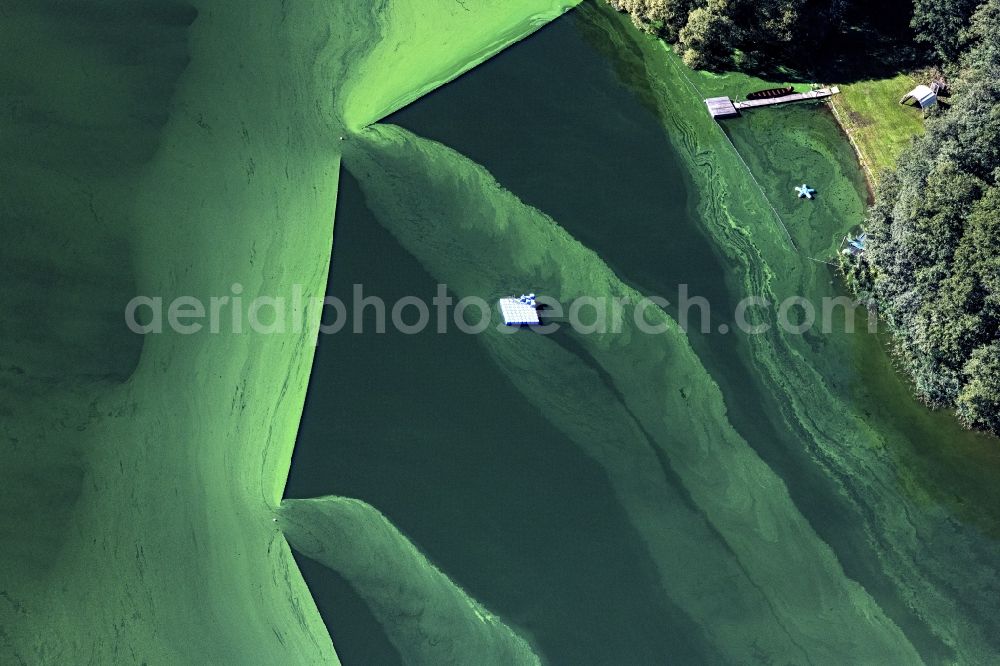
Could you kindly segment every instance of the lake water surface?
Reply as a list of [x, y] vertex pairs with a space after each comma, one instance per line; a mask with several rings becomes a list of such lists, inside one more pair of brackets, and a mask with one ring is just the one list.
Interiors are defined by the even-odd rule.
[[[698, 586], [697, 573], [657, 561], [605, 468], [511, 382], [479, 339], [458, 332], [406, 335], [391, 328], [383, 334], [321, 336], [286, 496], [342, 495], [364, 499], [384, 513], [446, 574], [530, 640], [545, 660], [559, 664], [712, 663], [722, 658], [702, 615], [664, 582], [663, 569], [681, 586]], [[996, 441], [959, 431], [947, 414], [929, 414], [913, 401], [885, 355], [883, 338], [864, 334], [808, 340], [796, 358], [767, 359], [743, 337], [713, 334], [690, 334], [692, 348], [723, 394], [728, 422], [784, 483], [796, 508], [835, 555], [845, 577], [861, 585], [925, 661], [940, 662], [955, 658], [955, 636], [982, 641], [969, 651], [980, 656], [993, 650], [990, 586], [997, 568], [995, 504]], [[736, 303], [748, 294], [738, 264], [705, 223], [706, 172], [694, 172], [679, 153], [684, 139], [670, 134], [627, 26], [587, 6], [561, 20], [385, 121], [447, 145], [488, 169], [503, 186], [553, 219], [639, 291], [674, 299], [680, 284], [712, 303], [712, 325], [729, 322]], [[740, 154], [803, 252], [823, 258], [833, 255], [838, 235], [862, 218], [866, 191], [849, 146], [823, 108], [804, 106], [758, 112], [726, 125], [734, 154], [701, 156], [707, 163]], [[328, 293], [347, 299], [356, 283], [389, 302], [410, 294], [431, 301], [438, 282], [370, 212], [355, 179], [345, 172], [341, 182]], [[299, 558], [344, 663], [391, 663], [399, 658], [360, 599], [337, 574]], [[787, 407], [773, 377], [802, 364], [822, 372], [826, 401], [834, 401], [855, 444], [839, 468], [808, 410], [832, 409], [817, 399], [803, 407]], [[818, 186], [822, 206], [805, 209], [784, 191], [805, 171]], [[815, 294], [839, 293], [834, 273], [824, 265], [802, 261]], [[698, 516], [688, 488], [665, 461], [660, 481]], [[976, 566], [966, 571], [940, 570], [945, 553], [961, 543]], [[892, 551], [890, 528], [913, 534], [911, 550]], [[593, 366], [572, 336], [556, 335], [562, 348]], [[705, 556], [727, 551], [725, 533], [705, 540]], [[873, 517], [887, 506], [907, 506], [905, 520]], [[850, 477], [851, 464], [878, 470], [871, 480]], [[853, 428], [850, 417], [866, 422], [876, 436]], [[738, 608], [744, 601], [734, 584], [730, 602]], [[694, 82], [705, 89], [719, 83], [705, 77]], [[752, 580], [758, 588], [778, 581]]]

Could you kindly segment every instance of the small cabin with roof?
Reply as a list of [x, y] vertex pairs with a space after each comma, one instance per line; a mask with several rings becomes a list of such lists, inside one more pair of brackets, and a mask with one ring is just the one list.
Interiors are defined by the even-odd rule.
[[921, 84], [917, 86], [903, 97], [900, 101], [900, 104], [905, 104], [912, 100], [919, 108], [924, 109], [933, 105], [937, 102], [937, 96], [936, 92], [926, 85]]

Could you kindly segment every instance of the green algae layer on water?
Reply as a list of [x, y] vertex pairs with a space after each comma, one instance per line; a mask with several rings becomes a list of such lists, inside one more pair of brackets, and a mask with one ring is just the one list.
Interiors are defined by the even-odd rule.
[[475, 66], [557, 17], [579, 2], [575, 0], [506, 0], [502, 2], [457, 2], [453, 0], [389, 0], [368, 5], [369, 17], [359, 11], [365, 21], [377, 26], [378, 39], [362, 47], [351, 68], [352, 74], [345, 82], [342, 92], [341, 116], [349, 129], [356, 130], [377, 121]]
[[[624, 410], [684, 485], [722, 550], [736, 560], [729, 567], [734, 580], [723, 585], [719, 597], [736, 587], [740, 576], [747, 576], [747, 596], [729, 598], [729, 602], [747, 604], [728, 624], [714, 611], [722, 599], [693, 606], [692, 599], [677, 598], [729, 659], [738, 659], [752, 640], [763, 654], [776, 658], [911, 661], [917, 656], [902, 634], [858, 584], [846, 577], [832, 553], [795, 508], [783, 484], [728, 424], [720, 393], [691, 350], [685, 337], [661, 311], [651, 322], [667, 326], [669, 333], [654, 338], [627, 327], [622, 332], [574, 337], [593, 371], [602, 374]], [[552, 221], [500, 188], [484, 170], [446, 148], [389, 126], [371, 127], [345, 154], [346, 165], [359, 180], [375, 213], [432, 274], [460, 294], [502, 295], [508, 282], [532, 280], [540, 289], [566, 303], [579, 296], [604, 296], [639, 301], [640, 295], [620, 282], [594, 253], [579, 245]], [[703, 578], [688, 594], [699, 601], [712, 596]], [[562, 385], [558, 367], [543, 363], [547, 382]], [[639, 529], [663, 531], [645, 514]], [[566, 417], [579, 423], [587, 412], [571, 411]], [[545, 348], [529, 355], [536, 363], [547, 357]], [[754, 627], [742, 619], [750, 615], [766, 626]], [[541, 337], [530, 339], [544, 346], [557, 344]], [[518, 367], [531, 383], [528, 366]], [[573, 410], [573, 402], [560, 409]]]
[[[370, 307], [362, 322], [367, 335], [341, 334], [321, 337], [287, 491], [290, 497], [308, 498], [332, 491], [366, 500], [393, 521], [433, 563], [526, 639], [546, 663], [612, 663], [626, 654], [639, 663], [654, 663], [665, 653], [685, 662], [697, 662], [715, 653], [691, 620], [661, 593], [655, 565], [608, 484], [605, 470], [515, 387], [476, 337], [454, 329], [438, 335], [435, 325], [413, 335], [390, 328], [375, 335], [377, 317]], [[327, 293], [350, 300], [354, 283], [392, 303], [406, 296], [435, 297], [438, 283], [378, 222], [366, 208], [356, 180], [346, 171], [341, 181], [335, 245], [349, 249], [334, 259]], [[369, 663], [375, 643], [380, 664], [394, 648], [361, 609], [350, 606], [350, 581], [307, 565], [306, 580], [319, 597], [340, 655], [348, 662]], [[636, 464], [631, 455], [614, 457], [624, 466]]]
[[[842, 320], [834, 320], [830, 334], [788, 335], [775, 328], [767, 335], [751, 337], [750, 352], [768, 390], [776, 396], [788, 451], [806, 449], [824, 475], [836, 482], [854, 520], [852, 527], [830, 527], [825, 536], [857, 579], [862, 579], [906, 631], [926, 661], [979, 663], [998, 653], [995, 611], [997, 560], [997, 440], [961, 430], [949, 414], [931, 414], [910, 396], [910, 387], [894, 373], [883, 337], [865, 334], [867, 322], [859, 321], [854, 333], [845, 333]], [[743, 262], [744, 293], [766, 295], [773, 303], [798, 294], [815, 301], [843, 294], [835, 274], [814, 258], [826, 246], [831, 257], [837, 239], [859, 222], [865, 194], [856, 171], [837, 165], [836, 155], [847, 155], [847, 147], [820, 142], [822, 126], [833, 124], [822, 108], [814, 110], [812, 122], [802, 116], [809, 108], [791, 108], [777, 115], [753, 114], [725, 127], [729, 141], [702, 115], [695, 113], [702, 94], [708, 96], [726, 84], [712, 77], [687, 75], [674, 57], [666, 59], [649, 47], [645, 55], [664, 106], [661, 115], [668, 130], [689, 138], [688, 160], [695, 166], [698, 152], [711, 151], [723, 157], [714, 161], [727, 175], [713, 182], [713, 194], [730, 206], [723, 214], [704, 214], [703, 223], [730, 256]], [[787, 187], [807, 177], [803, 170], [827, 181], [822, 206], [799, 207]], [[798, 252], [785, 251], [767, 230], [783, 222], [795, 240]], [[751, 175], [762, 197], [733, 196]], [[849, 532], [863, 535], [871, 555], [860, 557]], [[844, 181], [857, 183], [857, 193], [851, 197]], [[738, 233], [745, 238], [730, 245], [723, 241]], [[799, 161], [782, 160], [789, 155], [803, 155]], [[819, 519], [817, 525], [837, 520]]]
[[[1, 201], [4, 272], [0, 300], [4, 330], [0, 350], [0, 498], [5, 508], [0, 527], [0, 663], [337, 663], [336, 652], [274, 517], [284, 488], [315, 346], [317, 311], [310, 298], [322, 295], [328, 270], [346, 114], [362, 125], [450, 79], [562, 12], [565, 6], [546, 2], [488, 2], [282, 3], [240, 6], [220, 1], [35, 3], [19, 1], [5, 4], [2, 34], [12, 53], [0, 66], [6, 101], [0, 140], [3, 152]], [[135, 335], [124, 326], [125, 304], [136, 295], [159, 299], [226, 297], [232, 309], [259, 296], [291, 298], [297, 288], [303, 298], [289, 315], [308, 325], [258, 336], [225, 323], [216, 331]], [[379, 72], [390, 53], [412, 68], [392, 79]]]
[[[667, 311], [646, 311], [665, 334], [646, 336], [631, 326], [605, 334], [451, 336], [324, 341], [316, 364], [297, 465], [322, 459], [321, 480], [297, 471], [282, 502], [314, 353], [319, 310], [312, 298], [362, 275], [385, 275], [396, 290], [446, 281], [453, 294], [496, 298], [525, 287], [566, 300], [582, 295], [637, 299], [686, 278], [727, 305], [744, 296], [835, 295], [839, 286], [823, 261], [862, 214], [865, 193], [848, 146], [820, 106], [761, 111], [720, 127], [708, 118], [701, 98], [772, 85], [741, 76], [692, 74], [666, 49], [599, 2], [536, 37], [525, 60], [488, 59], [576, 3], [403, 0], [234, 6], [220, 1], [52, 4], [15, 1], [5, 8], [2, 32], [16, 55], [0, 64], [8, 105], [2, 121], [2, 341], [0, 352], [0, 502], [0, 663], [337, 663], [334, 643], [379, 642], [378, 653], [409, 663], [660, 663], [668, 659], [693, 663], [987, 663], [997, 655], [997, 442], [958, 431], [946, 415], [928, 413], [910, 399], [876, 336], [767, 334], [745, 339], [682, 334]], [[265, 335], [234, 329], [138, 336], [124, 328], [122, 313], [131, 296], [250, 299], [291, 296], [300, 327]], [[284, 534], [352, 591], [339, 602], [367, 605], [357, 621], [325, 627]], [[606, 188], [629, 203], [619, 220], [594, 197], [601, 179], [580, 183], [607, 158], [617, 159], [642, 186]], [[334, 208], [354, 239], [335, 253], [373, 252], [330, 272]], [[518, 74], [481, 84], [471, 75], [403, 111], [399, 109], [482, 62], [484, 72]], [[819, 189], [819, 199], [802, 205], [788, 190], [804, 178]], [[507, 95], [469, 115], [462, 93]], [[660, 270], [653, 253], [668, 244], [676, 265]], [[359, 200], [337, 207], [341, 183]], [[418, 383], [424, 370], [450, 387]], [[404, 128], [374, 123], [395, 112]], [[662, 185], [674, 196], [644, 197]]]
[[[0, 662], [12, 663], [330, 662], [337, 657], [271, 513], [281, 496], [312, 356], [310, 333], [264, 336], [170, 333], [138, 337], [125, 328], [125, 302], [138, 294], [159, 297], [229, 295], [237, 282], [246, 296], [287, 293], [296, 282], [315, 295], [324, 289], [339, 168], [331, 134], [329, 92], [315, 88], [313, 79], [328, 79], [322, 42], [300, 43], [291, 36], [310, 33], [320, 7], [258, 8], [258, 22], [248, 23], [243, 9], [212, 2], [198, 6], [150, 2], [118, 7], [95, 3], [67, 5], [16, 3], [5, 14], [3, 29], [19, 47], [2, 65], [5, 80], [13, 80], [18, 112], [5, 118], [4, 133], [4, 251], [20, 268], [4, 275], [3, 322], [21, 321], [26, 328], [4, 335], [0, 376], [3, 422], [0, 536]], [[246, 67], [252, 53], [270, 65]]]
[[429, 562], [387, 519], [371, 506], [357, 500], [337, 497], [284, 501], [280, 514], [282, 526], [293, 548], [341, 573], [361, 594], [394, 643], [412, 664], [460, 664], [475, 663], [532, 665], [541, 663], [527, 643], [465, 593]]
[[[379, 450], [401, 464], [365, 465], [321, 479], [293, 470], [291, 489], [311, 495], [346, 488], [376, 505], [467, 590], [530, 637], [537, 653], [554, 663], [601, 663], [605, 653], [650, 663], [657, 648], [683, 662], [983, 663], [995, 656], [995, 440], [961, 432], [947, 414], [926, 413], [893, 371], [880, 336], [867, 334], [862, 316], [856, 334], [818, 331], [796, 337], [777, 330], [752, 337], [672, 333], [651, 341], [630, 328], [611, 336], [481, 334], [477, 340], [507, 382], [501, 382], [454, 342], [426, 348], [457, 355], [471, 377], [450, 388], [446, 373], [406, 376], [416, 403], [398, 423], [377, 424], [397, 412], [397, 401], [362, 413], [356, 444], [325, 443], [359, 461]], [[830, 266], [839, 239], [861, 220], [867, 193], [852, 151], [822, 104], [762, 110], [720, 127], [706, 115], [702, 98], [774, 85], [739, 75], [713, 76], [689, 72], [660, 44], [637, 33], [625, 18], [587, 2], [578, 21], [560, 21], [454, 83], [387, 119], [412, 131], [378, 126], [352, 140], [344, 163], [363, 189], [368, 207], [435, 281], [445, 282], [456, 293], [496, 298], [526, 287], [552, 296], [674, 294], [677, 282], [687, 282], [713, 301], [713, 325], [732, 322], [724, 309], [745, 296], [821, 298], [843, 294]], [[589, 644], [583, 656], [561, 639], [576, 616], [587, 623], [587, 613], [548, 598], [530, 603], [505, 588], [540, 582], [509, 553], [534, 548], [535, 558], [554, 560], [566, 583], [583, 586], [591, 553], [577, 549], [579, 526], [566, 523], [563, 547], [525, 531], [462, 523], [465, 539], [445, 534], [464, 511], [446, 506], [488, 492], [506, 511], [477, 508], [485, 518], [514, 513], [511, 522], [551, 521], [535, 486], [548, 478], [528, 473], [519, 487], [515, 465], [473, 471], [505, 449], [516, 460], [522, 448], [484, 418], [456, 462], [446, 488], [417, 489], [439, 469], [421, 459], [450, 439], [460, 443], [465, 421], [448, 415], [459, 403], [490, 410], [477, 394], [488, 391], [540, 434], [530, 445], [542, 462], [566, 443], [605, 472], [601, 498], [609, 492], [629, 529], [614, 535], [629, 562], [636, 543], [652, 565], [629, 576], [654, 592], [627, 605], [650, 609], [663, 633], [688, 637], [687, 646], [657, 644], [648, 634], [596, 630], [607, 653]], [[300, 447], [319, 446], [317, 412], [358, 413], [323, 406], [315, 390], [307, 407]], [[454, 396], [437, 418], [418, 419], [421, 391]], [[805, 179], [820, 192], [815, 202], [800, 202], [791, 188]], [[384, 474], [410, 491], [383, 492]], [[507, 395], [511, 386], [535, 409], [526, 408]], [[567, 487], [572, 496], [598, 490]], [[344, 353], [339, 368], [353, 367]]]

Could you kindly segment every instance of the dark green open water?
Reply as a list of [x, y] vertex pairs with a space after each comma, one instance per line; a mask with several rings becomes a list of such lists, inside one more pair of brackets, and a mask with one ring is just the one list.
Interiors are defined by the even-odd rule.
[[[603, 467], [590, 458], [512, 385], [477, 338], [457, 333], [376, 333], [369, 313], [365, 335], [321, 336], [286, 496], [340, 495], [364, 499], [386, 514], [442, 571], [531, 641], [544, 660], [559, 664], [715, 663], [721, 658], [702, 625], [666, 594], [645, 540], [636, 533]], [[506, 189], [550, 216], [639, 291], [675, 299], [679, 283], [712, 302], [713, 313], [728, 313], [745, 293], [735, 264], [706, 232], [697, 212], [705, 191], [666, 136], [662, 114], [641, 82], [645, 74], [620, 25], [589, 9], [567, 16], [452, 83], [384, 121], [442, 143], [487, 168]], [[992, 498], [982, 466], [935, 452], [950, 442], [992, 470], [986, 448], [994, 442], [960, 432], [945, 414], [929, 415], [913, 403], [875, 336], [814, 342], [803, 362], [825, 369], [830, 392], [852, 413], [883, 429], [879, 438], [859, 444], [897, 463], [871, 495], [818, 456], [807, 416], [793, 421], [742, 337], [690, 334], [690, 343], [724, 395], [729, 423], [785, 484], [797, 510], [833, 552], [845, 576], [869, 594], [925, 661], [954, 659], [951, 628], [925, 616], [915, 600], [925, 579], [955, 596], [992, 578], [992, 513], [965, 508], [954, 497]], [[823, 109], [800, 107], [742, 119], [728, 126], [731, 140], [783, 217], [800, 224], [791, 231], [808, 252], [823, 253], [835, 231], [820, 213], [798, 220], [802, 209], [782, 199], [787, 169], [805, 168], [833, 200], [823, 210], [860, 219], [866, 192], [849, 147]], [[345, 172], [339, 195], [329, 293], [347, 299], [355, 282], [389, 302], [412, 294], [430, 302], [437, 282], [374, 218], [353, 178]], [[302, 559], [303, 570], [345, 663], [392, 663], [400, 658], [349, 584], [328, 570]], [[909, 569], [884, 545], [893, 535], [877, 534], [879, 505], [896, 495], [921, 507], [897, 526], [940, 555], [944, 530], [954, 528], [956, 541], [976, 550], [977, 571], [967, 574]], [[959, 598], [948, 620], [957, 624], [989, 628], [986, 600]], [[663, 480], [684, 498], [688, 491], [664, 462]], [[808, 140], [797, 144], [779, 125], [799, 127]], [[823, 266], [814, 275], [824, 285], [836, 279]], [[583, 358], [573, 339], [563, 336], [561, 346]], [[608, 30], [624, 42], [609, 49]], [[726, 316], [713, 314], [713, 329]]]
[[[700, 655], [707, 650], [683, 614], [659, 598], [653, 566], [621, 511], [600, 467], [587, 458], [501, 375], [475, 337], [458, 333], [405, 335], [389, 327], [384, 335], [342, 333], [321, 339], [287, 495], [295, 498], [334, 494], [361, 498], [380, 509], [456, 582], [531, 638], [543, 653], [566, 663], [611, 663], [616, 655], [629, 654], [648, 662], [663, 654]], [[347, 298], [356, 282], [390, 302], [412, 294], [431, 301], [437, 284], [370, 215], [352, 178], [345, 175], [339, 195], [336, 246], [351, 249], [334, 258], [329, 293]], [[346, 609], [342, 598], [327, 598], [327, 585], [343, 594], [345, 585], [326, 570], [311, 566], [305, 572], [330, 623], [337, 650], [346, 662], [370, 663], [372, 622], [362, 610]], [[374, 331], [374, 314], [370, 311], [364, 323]]]

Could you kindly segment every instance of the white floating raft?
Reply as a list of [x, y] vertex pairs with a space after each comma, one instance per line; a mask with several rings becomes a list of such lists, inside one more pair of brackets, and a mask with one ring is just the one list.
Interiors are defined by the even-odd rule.
[[500, 299], [499, 304], [500, 310], [506, 325], [511, 326], [538, 325], [541, 323], [538, 315], [537, 306], [534, 293], [517, 298], [513, 297]]

